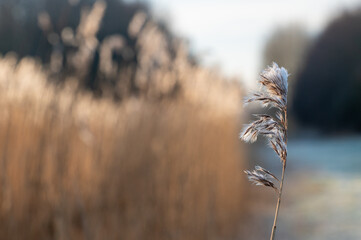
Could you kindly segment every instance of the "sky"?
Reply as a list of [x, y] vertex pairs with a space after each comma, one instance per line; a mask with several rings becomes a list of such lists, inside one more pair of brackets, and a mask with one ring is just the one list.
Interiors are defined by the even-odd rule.
[[281, 0], [256, 0], [250, 1], [240, 0], [146, 0], [152, 4], [153, 13], [166, 20], [175, 33], [189, 40], [194, 51], [202, 56], [204, 64], [218, 66], [226, 75], [238, 77], [244, 81], [247, 86], [251, 86], [256, 82], [258, 72], [266, 66], [261, 66], [263, 48], [266, 41], [273, 31], [280, 26], [286, 26], [292, 23], [300, 23], [304, 25], [311, 36], [317, 36], [329, 21], [346, 9], [351, 9], [361, 6], [361, 0], [305, 0], [301, 1]]

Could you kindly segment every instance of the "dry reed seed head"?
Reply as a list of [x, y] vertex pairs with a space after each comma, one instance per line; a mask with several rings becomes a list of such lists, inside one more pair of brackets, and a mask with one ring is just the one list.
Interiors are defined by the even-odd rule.
[[88, 39], [86, 38], [95, 38], [98, 31], [105, 12], [106, 6], [106, 2], [102, 0], [97, 0], [93, 5], [92, 9], [89, 11], [84, 11], [83, 9], [77, 32], [80, 36], [86, 40]]
[[259, 134], [264, 135], [269, 138], [273, 138], [278, 135], [280, 135], [283, 131], [281, 130], [282, 126], [272, 117], [268, 115], [264, 114], [257, 114], [258, 120], [257, 120], [250, 124], [245, 127], [243, 131], [240, 135], [240, 137], [243, 141], [252, 143], [256, 141]]
[[142, 11], [138, 12], [137, 12], [132, 19], [128, 27], [128, 32], [130, 36], [134, 38], [137, 37], [145, 23], [146, 23], [147, 18], [147, 14]]
[[46, 12], [43, 12], [39, 13], [37, 18], [38, 22], [38, 25], [40, 29], [45, 32], [49, 31], [52, 27], [52, 26], [49, 14]]
[[278, 181], [279, 183], [279, 179], [273, 174], [268, 170], [265, 169], [260, 166], [256, 165], [258, 166], [255, 166], [255, 170], [261, 172], [265, 173], [265, 174], [274, 179]]
[[74, 33], [73, 29], [69, 27], [65, 27], [61, 32], [61, 36], [62, 42], [66, 45], [72, 46], [76, 46], [76, 41], [74, 37]]
[[102, 42], [100, 46], [100, 58], [99, 69], [107, 78], [115, 77], [117, 73], [117, 64], [112, 60], [112, 56], [113, 52], [117, 52], [120, 53], [122, 49], [124, 49], [126, 45], [126, 40], [122, 36], [118, 34], [114, 34], [105, 38]]
[[268, 106], [277, 108], [281, 110], [285, 109], [286, 103], [286, 101], [277, 97], [271, 96], [268, 93], [264, 92], [256, 92], [251, 95], [252, 96], [247, 97], [244, 99], [244, 103], [247, 104], [253, 102], [262, 102], [260, 103], [264, 106], [262, 107], [268, 107]]
[[266, 114], [256, 114], [257, 120], [247, 126], [240, 135], [241, 139], [246, 142], [253, 142], [257, 140], [258, 135], [264, 135], [268, 138], [270, 146], [282, 160], [287, 156], [286, 137], [286, 126], [285, 115], [287, 103], [287, 97], [288, 85], [287, 81], [288, 75], [287, 70], [283, 68], [279, 68], [277, 64], [273, 63], [272, 67], [269, 67], [261, 73], [261, 78], [260, 82], [264, 87], [262, 92], [257, 92], [244, 100], [247, 103], [258, 101], [265, 105], [270, 105], [279, 109], [274, 118]]
[[276, 118], [278, 119], [282, 126], [286, 125], [285, 124], [285, 120], [283, 114], [281, 112], [277, 111], [276, 114]]
[[[285, 118], [287, 109], [288, 75], [287, 70], [283, 68], [279, 68], [277, 64], [274, 63], [264, 70], [261, 74], [260, 84], [262, 85], [261, 91], [253, 93], [251, 96], [245, 99], [245, 104], [257, 101], [262, 103], [265, 107], [269, 105], [278, 109], [274, 117], [266, 114], [255, 114], [257, 119], [245, 127], [243, 131], [240, 135], [240, 138], [244, 141], [254, 143], [259, 135], [263, 135], [268, 138], [268, 144], [275, 152], [278, 155], [282, 162], [286, 161], [287, 155], [286, 132], [287, 126], [287, 122]], [[277, 192], [278, 190], [274, 185], [270, 178], [279, 181], [277, 177], [267, 170], [257, 165], [253, 171], [245, 171], [249, 180], [257, 185], [261, 185], [274, 188]]]
[[281, 137], [280, 134], [278, 135], [276, 135], [268, 140], [269, 144], [269, 145], [275, 152], [279, 157], [282, 160], [280, 161], [284, 161], [286, 159], [287, 155], [287, 146], [285, 142], [284, 138]]
[[272, 66], [267, 67], [260, 75], [260, 79], [259, 82], [262, 87], [261, 91], [255, 92], [249, 97], [245, 98], [244, 103], [249, 103], [257, 101], [261, 102], [264, 106], [268, 106], [275, 107], [282, 111], [286, 108], [287, 103], [288, 83], [288, 74], [287, 70], [283, 67], [279, 68], [277, 64], [273, 62]]
[[271, 175], [264, 173], [260, 171], [254, 170], [253, 171], [245, 170], [244, 173], [246, 173], [250, 182], [256, 185], [268, 187], [270, 187], [278, 191], [278, 189], [273, 182], [269, 179]]
[[276, 96], [280, 98], [287, 96], [288, 88], [288, 75], [289, 75], [286, 69], [282, 67], [281, 68], [274, 62], [273, 61], [272, 66], [268, 66], [260, 75], [261, 76], [260, 83], [265, 87], [267, 91], [270, 96]]

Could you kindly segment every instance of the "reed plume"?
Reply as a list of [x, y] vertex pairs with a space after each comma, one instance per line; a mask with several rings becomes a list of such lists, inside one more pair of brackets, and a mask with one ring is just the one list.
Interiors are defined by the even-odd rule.
[[[261, 90], [252, 94], [251, 96], [245, 99], [245, 103], [259, 102], [264, 106], [269, 106], [277, 109], [275, 116], [264, 114], [256, 114], [257, 120], [246, 126], [240, 136], [243, 141], [252, 143], [256, 141], [258, 136], [261, 135], [265, 136], [268, 140], [268, 144], [280, 158], [282, 165], [282, 174], [280, 182], [277, 177], [269, 171], [257, 165], [253, 171], [244, 171], [248, 175], [248, 179], [254, 184], [273, 188], [276, 192], [278, 196], [275, 215], [270, 239], [273, 240], [275, 236], [277, 220], [280, 206], [285, 171], [287, 159], [287, 107], [288, 77], [288, 73], [286, 69], [282, 67], [280, 68], [275, 62], [261, 73], [259, 82], [261, 86]], [[278, 184], [279, 182], [279, 188], [274, 182], [275, 179]]]

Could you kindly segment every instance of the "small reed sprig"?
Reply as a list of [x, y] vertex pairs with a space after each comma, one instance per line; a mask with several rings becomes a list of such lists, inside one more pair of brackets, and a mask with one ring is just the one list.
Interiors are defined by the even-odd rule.
[[[288, 73], [286, 69], [282, 67], [280, 68], [275, 62], [261, 73], [259, 82], [261, 86], [261, 90], [252, 94], [252, 95], [244, 100], [246, 104], [253, 102], [259, 102], [264, 106], [268, 106], [276, 108], [277, 110], [275, 117], [265, 114], [259, 114], [253, 115], [258, 118], [246, 127], [240, 135], [240, 137], [243, 141], [252, 143], [256, 141], [258, 136], [261, 135], [265, 136], [268, 140], [268, 144], [280, 158], [282, 165], [282, 174], [280, 182], [277, 177], [269, 171], [257, 165], [253, 171], [246, 170], [245, 172], [248, 176], [248, 179], [254, 184], [272, 188], [275, 190], [278, 196], [275, 215], [270, 240], [274, 240], [275, 236], [277, 220], [280, 206], [287, 158], [287, 129], [288, 125], [287, 118], [287, 103], [288, 81]], [[274, 182], [274, 180], [279, 184], [278, 188]]]

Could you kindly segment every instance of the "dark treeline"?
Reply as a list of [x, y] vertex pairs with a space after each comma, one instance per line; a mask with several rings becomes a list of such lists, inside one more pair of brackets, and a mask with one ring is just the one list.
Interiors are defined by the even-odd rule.
[[361, 9], [353, 12], [347, 12], [329, 24], [329, 25], [312, 46], [306, 59], [304, 68], [301, 70], [296, 84], [293, 105], [293, 110], [295, 115], [301, 124], [318, 128], [328, 132], [333, 132], [361, 130], [361, 23]]
[[[0, 50], [3, 54], [14, 50], [20, 57], [29, 56], [35, 56], [39, 57], [45, 62], [49, 61], [52, 50], [52, 46], [47, 39], [47, 32], [51, 31], [59, 35], [65, 27], [69, 27], [75, 30], [78, 26], [81, 16], [81, 9], [90, 9], [96, 0], [66, 1], [68, 0], [0, 0]], [[107, 7], [104, 14], [101, 28], [97, 35], [100, 41], [110, 34], [120, 34], [126, 38], [131, 46], [133, 41], [129, 36], [127, 31], [128, 25], [135, 12], [139, 11], [143, 11], [149, 14], [148, 7], [142, 3], [124, 3], [119, 0], [106, 0]], [[39, 15], [46, 12], [50, 18], [51, 26], [45, 31], [38, 25]]]
[[[126, 72], [130, 75], [135, 74], [138, 59], [137, 37], [129, 34], [129, 25], [135, 15], [140, 12], [146, 17], [145, 22], [152, 21], [170, 44], [174, 37], [164, 22], [152, 18], [149, 6], [142, 2], [127, 3], [120, 0], [105, 0], [101, 1], [91, 0], [0, 0], [0, 53], [5, 54], [14, 51], [19, 58], [27, 56], [35, 57], [41, 60], [44, 66], [48, 66], [53, 76], [52, 81], [61, 82], [69, 76], [74, 76], [79, 80], [80, 86], [94, 91], [97, 95], [101, 95], [105, 87], [109, 89], [115, 88], [119, 81], [121, 81], [120, 72]], [[117, 65], [113, 75], [109, 74], [104, 74], [100, 71], [101, 49], [111, 52], [111, 63]], [[134, 82], [134, 76], [127, 76], [127, 91], [136, 94], [140, 91]], [[114, 96], [118, 99], [123, 98], [118, 91]], [[91, 29], [97, 25], [99, 22], [99, 28], [95, 30]], [[172, 49], [171, 43], [167, 48]], [[97, 23], [97, 16], [101, 16]], [[92, 16], [86, 19], [87, 14]], [[94, 7], [98, 3], [98, 8]]]

